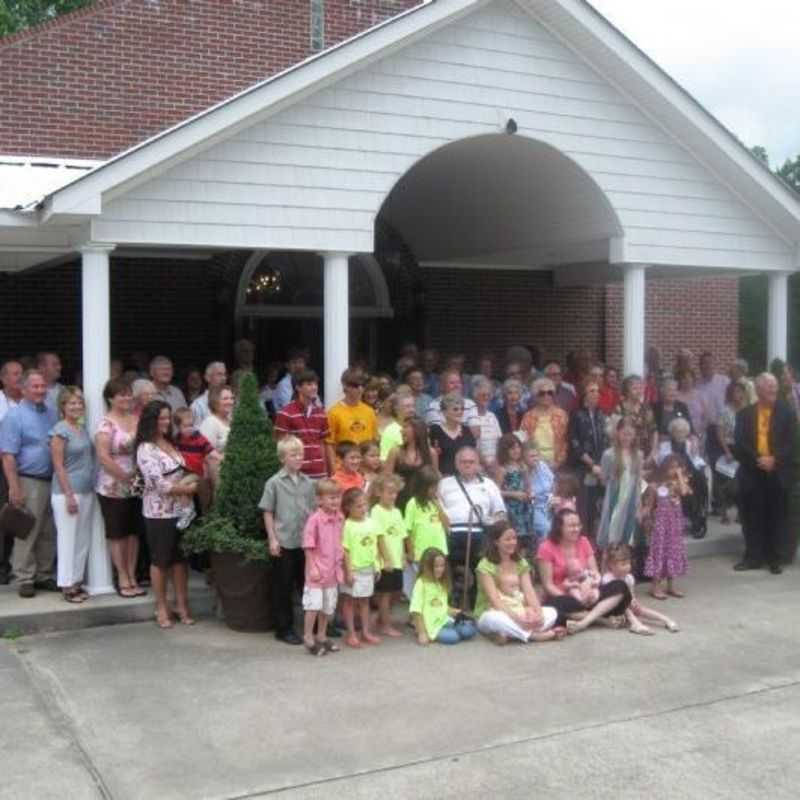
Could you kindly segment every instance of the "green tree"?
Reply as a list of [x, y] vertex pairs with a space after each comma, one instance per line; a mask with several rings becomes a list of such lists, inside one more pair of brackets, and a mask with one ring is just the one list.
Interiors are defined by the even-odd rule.
[[239, 553], [251, 559], [268, 559], [267, 541], [263, 526], [262, 513], [258, 507], [265, 483], [279, 468], [276, 448], [271, 425], [259, 400], [256, 378], [251, 372], [241, 380], [239, 401], [235, 411], [222, 465], [219, 485], [211, 512], [190, 528], [184, 537], [184, 547], [189, 552], [228, 552]]
[[800, 193], [800, 153], [793, 160], [787, 159], [781, 167], [776, 170], [776, 174], [780, 177], [790, 186]]
[[8, 35], [42, 23], [90, 4], [94, 0], [0, 0], [0, 37]]

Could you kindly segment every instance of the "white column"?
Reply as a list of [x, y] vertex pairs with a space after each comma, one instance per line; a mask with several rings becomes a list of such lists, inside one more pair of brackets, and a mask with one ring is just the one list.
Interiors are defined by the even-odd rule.
[[349, 255], [341, 253], [324, 253], [324, 332], [324, 376], [326, 405], [330, 406], [338, 397], [341, 391], [340, 380], [342, 372], [349, 366], [349, 272], [348, 265]]
[[645, 329], [645, 269], [643, 265], [634, 264], [626, 266], [624, 274], [624, 310], [623, 335], [624, 374], [644, 375]]
[[[82, 264], [82, 367], [83, 383], [86, 406], [86, 423], [89, 433], [93, 437], [104, 411], [102, 395], [103, 388], [109, 377], [110, 359], [110, 299], [109, 256], [115, 245], [89, 244], [81, 248]], [[91, 594], [114, 593], [111, 563], [105, 536], [105, 530], [99, 506], [95, 505], [92, 523], [92, 535], [87, 566], [86, 590]]]
[[768, 282], [767, 350], [768, 363], [777, 358], [786, 361], [788, 351], [788, 274], [783, 272], [769, 273]]

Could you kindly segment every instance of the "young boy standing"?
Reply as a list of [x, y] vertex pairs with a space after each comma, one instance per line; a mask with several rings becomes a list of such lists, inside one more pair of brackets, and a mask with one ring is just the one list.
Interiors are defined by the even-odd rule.
[[266, 482], [259, 507], [264, 513], [264, 523], [268, 537], [270, 554], [273, 560], [272, 579], [273, 600], [276, 622], [276, 639], [291, 645], [300, 645], [303, 641], [294, 630], [293, 607], [293, 594], [295, 589], [301, 589], [304, 581], [303, 529], [315, 506], [315, 489], [313, 481], [300, 471], [303, 464], [304, 450], [303, 442], [295, 436], [287, 436], [278, 441], [277, 452], [282, 468]]
[[305, 553], [305, 583], [303, 595], [304, 623], [304, 643], [308, 652], [316, 656], [339, 651], [338, 647], [328, 637], [328, 622], [335, 613], [338, 595], [337, 587], [344, 579], [342, 537], [344, 518], [340, 509], [341, 501], [341, 490], [334, 480], [322, 479], [316, 483], [316, 493], [319, 505], [318, 510], [311, 515], [306, 523], [303, 536], [303, 546]]

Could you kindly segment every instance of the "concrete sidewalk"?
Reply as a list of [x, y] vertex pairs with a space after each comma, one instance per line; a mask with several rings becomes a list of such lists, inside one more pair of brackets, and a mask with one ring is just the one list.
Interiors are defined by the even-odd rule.
[[12, 798], [257, 798], [274, 794], [294, 798], [476, 798], [512, 796], [618, 798], [797, 798], [800, 784], [800, 631], [796, 611], [800, 571], [732, 573], [730, 557], [693, 560], [687, 598], [662, 604], [681, 622], [682, 632], [643, 638], [625, 632], [595, 629], [560, 643], [499, 648], [483, 640], [457, 646], [420, 648], [410, 638], [315, 659], [268, 636], [234, 634], [215, 621], [164, 632], [150, 624], [119, 626], [25, 638], [0, 645], [0, 714], [0, 796]]

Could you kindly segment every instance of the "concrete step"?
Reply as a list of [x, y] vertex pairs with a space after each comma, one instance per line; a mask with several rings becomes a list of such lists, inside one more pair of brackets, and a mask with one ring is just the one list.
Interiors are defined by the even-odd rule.
[[[10, 638], [23, 635], [82, 629], [100, 626], [152, 621], [153, 615], [153, 598], [151, 593], [144, 597], [127, 599], [115, 595], [98, 595], [79, 605], [66, 603], [58, 592], [39, 592], [33, 599], [20, 599], [12, 586], [2, 586], [0, 590], [0, 636]], [[740, 525], [722, 526], [717, 519], [710, 519], [706, 538], [701, 540], [687, 539], [687, 548], [690, 559], [720, 555], [729, 555], [733, 558], [742, 551], [742, 538]], [[195, 617], [210, 616], [214, 610], [214, 598], [201, 575], [192, 574], [190, 581], [190, 606]]]
[[[81, 604], [70, 604], [65, 601], [60, 592], [38, 592], [34, 598], [27, 599], [19, 598], [14, 586], [2, 586], [0, 590], [0, 637], [15, 638], [22, 635], [65, 631], [110, 625], [149, 621], [153, 621], [154, 603], [152, 592], [142, 598], [123, 598], [115, 594], [93, 596]], [[212, 615], [214, 604], [213, 594], [201, 576], [191, 576], [189, 590], [189, 603], [194, 618]]]

